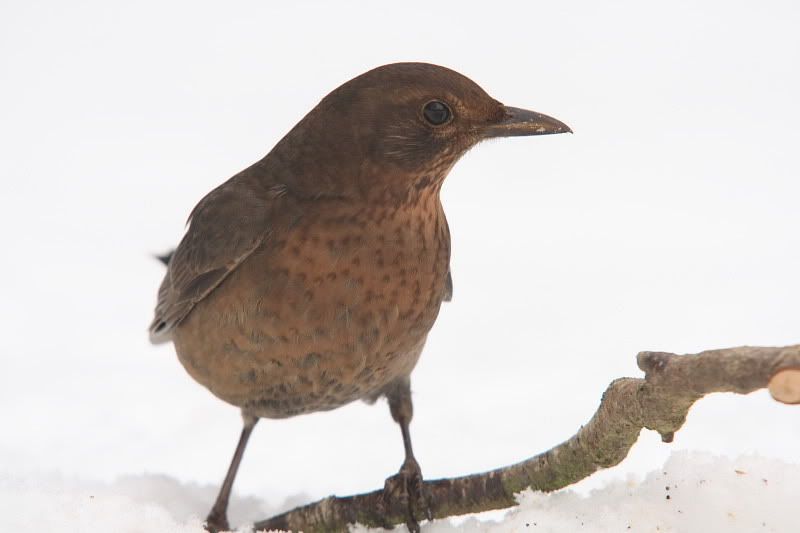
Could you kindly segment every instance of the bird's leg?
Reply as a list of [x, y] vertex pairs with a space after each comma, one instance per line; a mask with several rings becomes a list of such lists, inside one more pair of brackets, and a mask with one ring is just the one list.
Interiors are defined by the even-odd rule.
[[409, 425], [413, 416], [413, 409], [409, 379], [406, 377], [393, 383], [386, 392], [392, 418], [400, 425], [405, 452], [405, 459], [398, 474], [387, 479], [385, 484], [383, 497], [387, 504], [393, 499], [399, 500], [407, 509], [407, 516], [406, 523], [410, 533], [419, 532], [420, 528], [415, 516], [415, 510], [420, 510], [428, 520], [432, 519], [429, 503], [429, 499], [424, 486], [421, 470], [417, 461], [414, 457], [410, 435]]
[[244, 425], [232, 460], [215, 502], [206, 520], [206, 529], [212, 533], [229, 530], [230, 528], [227, 518], [227, 509], [233, 484], [248, 441], [253, 429], [259, 419], [242, 411], [242, 416], [244, 421]]

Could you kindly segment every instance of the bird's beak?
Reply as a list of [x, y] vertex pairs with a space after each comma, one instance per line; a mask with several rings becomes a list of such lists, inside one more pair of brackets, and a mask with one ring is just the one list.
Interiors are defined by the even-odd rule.
[[508, 106], [503, 106], [505, 113], [505, 117], [499, 122], [491, 125], [486, 128], [485, 133], [486, 137], [501, 137], [542, 135], [564, 133], [572, 133], [570, 127], [558, 120], [546, 115], [532, 111]]

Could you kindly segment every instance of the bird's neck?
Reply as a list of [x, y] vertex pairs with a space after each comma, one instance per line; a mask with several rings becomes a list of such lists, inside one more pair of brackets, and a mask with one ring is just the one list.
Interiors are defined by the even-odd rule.
[[272, 151], [253, 166], [255, 177], [265, 186], [284, 186], [296, 196], [303, 199], [328, 198], [370, 205], [399, 206], [406, 204], [412, 205], [418, 202], [437, 202], [442, 182], [459, 157], [459, 152], [447, 151], [436, 156], [419, 160], [413, 158], [401, 159], [392, 159], [368, 146], [363, 146], [349, 138], [346, 132], [332, 138], [327, 128], [313, 127], [305, 122], [313, 118], [314, 113], [310, 113], [274, 147]]
[[265, 189], [280, 186], [299, 200], [324, 200], [337, 201], [359, 208], [372, 206], [397, 209], [412, 209], [416, 206], [438, 206], [440, 191], [449, 166], [444, 173], [439, 169], [413, 173], [377, 169], [361, 168], [348, 174], [348, 169], [340, 169], [336, 175], [330, 173], [330, 168], [302, 169], [271, 164], [269, 158], [256, 163], [252, 177]]

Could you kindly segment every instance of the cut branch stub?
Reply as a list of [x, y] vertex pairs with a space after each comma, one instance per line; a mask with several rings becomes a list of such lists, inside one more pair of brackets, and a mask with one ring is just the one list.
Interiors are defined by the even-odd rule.
[[[617, 379], [609, 385], [594, 416], [571, 438], [548, 451], [516, 464], [487, 472], [455, 478], [425, 481], [431, 495], [430, 504], [434, 517], [438, 518], [504, 508], [516, 505], [515, 494], [527, 488], [544, 491], [553, 491], [577, 482], [600, 469], [614, 466], [623, 460], [637, 439], [642, 427], [658, 431], [666, 443], [682, 425], [692, 404], [707, 394], [718, 392], [749, 393], [767, 386], [776, 400], [786, 403], [800, 403], [800, 345], [779, 348], [765, 347], [743, 347], [708, 351], [693, 355], [678, 355], [661, 352], [641, 352], [637, 358], [638, 365], [645, 373], [645, 379], [629, 378]], [[381, 527], [405, 522], [406, 509], [400, 504], [390, 508], [380, 505], [382, 490], [346, 497], [330, 497], [254, 524], [255, 530], [274, 529], [311, 532], [332, 532], [347, 531], [348, 525], [358, 522], [368, 526]]]
[[800, 368], [786, 368], [775, 373], [769, 382], [768, 389], [773, 398], [778, 401], [787, 404], [800, 404]]

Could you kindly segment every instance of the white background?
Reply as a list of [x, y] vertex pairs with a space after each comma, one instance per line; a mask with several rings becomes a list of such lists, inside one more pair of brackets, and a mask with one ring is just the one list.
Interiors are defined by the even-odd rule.
[[[417, 456], [427, 478], [469, 473], [520, 460], [568, 438], [592, 415], [607, 384], [616, 377], [640, 375], [634, 359], [639, 350], [686, 352], [740, 345], [784, 345], [800, 342], [800, 164], [798, 157], [800, 118], [800, 4], [789, 1], [432, 3], [432, 2], [193, 2], [4, 2], [0, 8], [0, 234], [2, 241], [0, 320], [0, 473], [52, 472], [110, 481], [123, 474], [160, 473], [182, 480], [217, 485], [226, 469], [240, 429], [239, 413], [193, 382], [178, 364], [171, 346], [151, 347], [146, 334], [163, 268], [150, 257], [179, 241], [188, 212], [209, 189], [259, 158], [330, 89], [371, 67], [400, 60], [429, 61], [460, 70], [504, 103], [548, 113], [570, 124], [576, 134], [489, 142], [470, 152], [450, 174], [442, 195], [453, 236], [454, 301], [444, 306], [413, 379], [415, 413], [412, 431]], [[378, 488], [402, 461], [401, 437], [384, 404], [368, 406], [358, 403], [332, 412], [258, 424], [245, 457], [235, 490], [277, 504], [299, 492], [311, 498]], [[584, 489], [611, 477], [658, 468], [671, 450], [688, 449], [735, 455], [752, 452], [797, 463], [800, 443], [800, 413], [759, 393], [749, 397], [715, 396], [699, 402], [671, 446], [646, 431], [628, 461], [581, 484]]]

